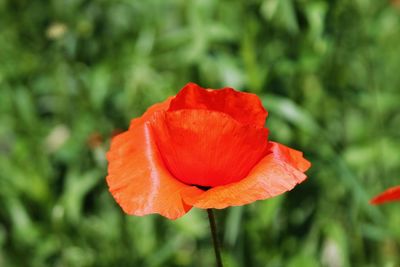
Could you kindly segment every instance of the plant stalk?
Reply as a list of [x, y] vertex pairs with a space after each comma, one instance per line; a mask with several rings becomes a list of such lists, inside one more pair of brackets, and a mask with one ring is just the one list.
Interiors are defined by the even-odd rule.
[[207, 209], [208, 216], [210, 225], [210, 228], [212, 236], [214, 249], [215, 253], [216, 261], [216, 266], [219, 267], [223, 267], [221, 255], [220, 250], [221, 248], [220, 243], [218, 238], [217, 229], [214, 213], [212, 209]]

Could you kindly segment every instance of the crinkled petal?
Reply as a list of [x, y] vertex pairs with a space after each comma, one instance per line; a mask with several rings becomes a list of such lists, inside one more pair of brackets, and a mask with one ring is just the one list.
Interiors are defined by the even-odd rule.
[[205, 89], [193, 83], [189, 83], [181, 90], [171, 102], [169, 110], [170, 111], [185, 109], [203, 109], [217, 111], [228, 114], [236, 120], [244, 124], [250, 124], [259, 127], [263, 127], [268, 113], [264, 108], [260, 100], [257, 95], [249, 93], [239, 92], [231, 88], [224, 88], [216, 90]]
[[142, 123], [147, 121], [152, 117], [155, 112], [160, 111], [166, 111], [169, 107], [171, 102], [174, 97], [170, 97], [165, 100], [165, 101], [158, 103], [157, 103], [149, 107], [146, 111], [141, 117], [132, 119], [130, 123], [130, 129], [131, 127], [135, 127], [138, 125], [136, 124]]
[[111, 193], [123, 210], [128, 214], [140, 216], [153, 213], [157, 213], [171, 219], [175, 219], [185, 214], [192, 207], [182, 202], [180, 192], [187, 188], [188, 186], [178, 181], [169, 173], [160, 157], [158, 150], [153, 140], [151, 128], [145, 119], [157, 110], [163, 110], [165, 106], [160, 104], [148, 110], [143, 117], [132, 121], [131, 125], [129, 130], [115, 137], [112, 141], [111, 147], [107, 155], [108, 163], [108, 175], [106, 179]]
[[196, 188], [187, 188], [182, 194], [184, 201], [189, 205], [199, 208], [216, 208], [221, 209], [230, 206], [238, 206], [247, 204], [258, 200], [270, 198], [281, 194], [292, 189], [298, 184], [305, 180], [306, 176], [303, 172], [310, 167], [310, 163], [298, 154], [299, 152], [277, 143], [271, 143], [271, 153], [264, 157], [251, 171], [246, 178], [238, 182], [213, 188], [206, 191]]
[[375, 197], [371, 200], [371, 204], [378, 205], [378, 204], [382, 204], [388, 202], [396, 201], [400, 201], [400, 186], [396, 186], [388, 189], [382, 193]]
[[243, 125], [224, 113], [207, 110], [180, 110], [156, 113], [151, 122], [155, 135], [155, 139], [161, 155], [169, 171], [178, 179], [187, 184], [208, 187], [212, 187], [236, 182], [246, 176], [255, 164], [267, 153], [268, 146], [267, 137], [269, 131], [265, 128], [256, 128], [250, 125]]
[[288, 147], [279, 143], [270, 141], [270, 149], [275, 156], [282, 161], [289, 163], [291, 165], [297, 169], [302, 172], [304, 172], [310, 168], [311, 164], [310, 162], [303, 157], [303, 153], [302, 152]]

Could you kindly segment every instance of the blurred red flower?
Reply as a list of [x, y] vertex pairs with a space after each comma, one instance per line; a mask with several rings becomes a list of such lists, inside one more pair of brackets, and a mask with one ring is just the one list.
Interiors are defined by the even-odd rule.
[[370, 202], [370, 203], [375, 205], [382, 204], [388, 202], [396, 201], [400, 201], [400, 186], [396, 186], [388, 189], [382, 193], [373, 198]]
[[132, 120], [128, 131], [113, 138], [107, 157], [109, 163], [107, 181], [111, 194], [126, 213], [139, 216], [153, 213], [157, 213], [171, 219], [181, 217], [193, 207], [205, 209], [244, 205], [258, 200], [270, 198], [292, 189], [307, 178], [304, 172], [312, 165], [303, 157], [301, 152], [275, 142], [268, 141], [268, 129], [264, 127], [267, 112], [256, 95], [236, 91], [230, 88], [224, 88], [219, 90], [205, 89], [193, 83], [188, 83], [177, 95], [150, 107], [141, 117]]

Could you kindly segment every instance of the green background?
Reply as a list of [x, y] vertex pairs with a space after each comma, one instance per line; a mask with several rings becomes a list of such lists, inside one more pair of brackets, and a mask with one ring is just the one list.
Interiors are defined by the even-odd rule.
[[321, 266], [334, 267], [367, 266], [400, 267], [400, 205], [395, 203], [377, 207], [369, 205], [369, 199], [386, 188], [400, 183], [400, 1], [354, 0], [319, 1], [315, 0], [120, 0], [110, 1], [56, 0], [52, 1], [0, 0], [0, 266], [213, 266], [214, 262], [206, 213], [196, 208], [179, 220], [171, 221], [157, 215], [134, 217], [124, 215], [109, 193], [105, 181], [107, 166], [105, 156], [112, 133], [117, 129], [127, 129], [130, 119], [141, 115], [148, 106], [178, 92], [187, 82], [192, 81], [209, 88], [231, 87], [258, 94], [269, 112], [267, 122], [271, 139], [303, 151], [313, 165], [308, 172], [309, 180], [282, 196], [241, 207], [230, 208], [216, 212], [223, 246], [225, 266], [306, 267]]

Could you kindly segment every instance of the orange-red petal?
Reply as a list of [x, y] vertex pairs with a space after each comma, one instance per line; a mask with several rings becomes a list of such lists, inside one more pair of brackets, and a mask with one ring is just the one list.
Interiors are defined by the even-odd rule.
[[148, 121], [153, 115], [155, 113], [158, 111], [166, 111], [169, 107], [171, 102], [174, 97], [170, 97], [165, 100], [165, 101], [158, 103], [155, 104], [149, 107], [146, 111], [141, 117], [132, 119], [130, 123], [130, 128], [132, 127], [136, 127], [138, 123], [142, 123]]
[[169, 111], [181, 110], [182, 109], [203, 109], [222, 112], [229, 115], [239, 122], [245, 124], [251, 124], [258, 127], [263, 127], [268, 113], [264, 108], [258, 96], [254, 94], [235, 91], [234, 89], [228, 87], [216, 90], [205, 89], [193, 83], [189, 83], [181, 90], [171, 102]]
[[303, 153], [302, 152], [288, 147], [279, 143], [270, 141], [270, 150], [275, 156], [276, 157], [282, 161], [286, 162], [297, 169], [302, 172], [304, 172], [310, 168], [311, 167], [311, 163], [303, 157]]
[[161, 155], [169, 171], [178, 179], [187, 184], [208, 187], [213, 187], [227, 184], [238, 181], [246, 176], [252, 168], [267, 152], [268, 144], [267, 140], [268, 130], [264, 128], [257, 128], [251, 125], [243, 125], [224, 113], [207, 110], [179, 110], [156, 113], [152, 120], [151, 124], [155, 134], [155, 139]]
[[154, 213], [158, 213], [170, 219], [175, 219], [185, 214], [192, 207], [182, 202], [180, 192], [189, 187], [171, 176], [159, 155], [158, 150], [154, 142], [151, 129], [146, 119], [158, 110], [163, 110], [166, 106], [164, 101], [164, 104], [159, 104], [151, 108], [145, 113], [143, 117], [133, 120], [129, 130], [115, 137], [112, 141], [110, 150], [107, 154], [107, 158], [109, 162], [107, 181], [110, 192], [121, 207], [126, 213], [139, 216]]
[[217, 187], [204, 191], [197, 188], [188, 188], [182, 193], [184, 201], [189, 205], [199, 208], [216, 208], [221, 209], [230, 206], [238, 206], [247, 204], [258, 200], [270, 198], [276, 196], [292, 189], [298, 184], [305, 180], [306, 176], [303, 172], [307, 170], [311, 164], [299, 154], [299, 152], [277, 143], [271, 143], [271, 153], [264, 157], [250, 172], [246, 178], [235, 183]]
[[371, 200], [371, 204], [378, 205], [378, 204], [382, 204], [388, 202], [396, 201], [400, 201], [400, 186], [396, 186], [388, 189], [382, 193], [375, 197]]

